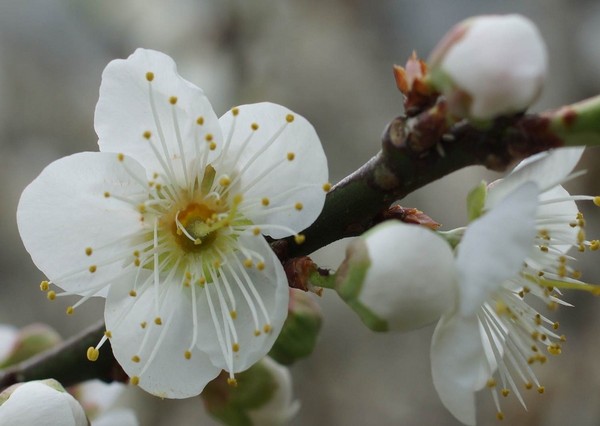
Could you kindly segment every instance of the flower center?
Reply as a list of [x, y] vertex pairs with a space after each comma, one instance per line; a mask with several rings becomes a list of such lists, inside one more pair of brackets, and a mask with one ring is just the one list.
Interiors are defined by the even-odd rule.
[[177, 242], [181, 248], [188, 252], [197, 252], [201, 251], [211, 243], [216, 237], [218, 229], [224, 226], [223, 220], [219, 220], [219, 213], [223, 213], [223, 209], [217, 209], [216, 203], [195, 202], [191, 202], [183, 209], [178, 211], [172, 224], [172, 231], [176, 237]]

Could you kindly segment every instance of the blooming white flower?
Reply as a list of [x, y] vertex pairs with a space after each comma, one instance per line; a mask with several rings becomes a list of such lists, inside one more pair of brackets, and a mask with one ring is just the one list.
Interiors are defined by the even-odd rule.
[[[203, 91], [179, 76], [173, 60], [160, 52], [139, 49], [127, 59], [112, 61], [104, 70], [95, 119], [101, 153], [80, 153], [54, 161], [23, 192], [16, 215], [21, 237], [35, 264], [50, 278], [41, 288], [54, 284], [69, 294], [84, 296], [66, 312], [70, 313], [89, 297], [106, 296], [105, 319], [108, 332], [97, 347], [88, 349], [88, 358], [95, 359], [104, 340], [110, 338], [115, 357], [136, 385], [161, 397], [182, 398], [198, 394], [223, 369], [229, 372], [231, 384], [235, 384], [234, 374], [249, 367], [267, 353], [282, 326], [287, 311], [288, 291], [284, 270], [261, 233], [276, 238], [295, 235], [298, 243], [304, 238], [298, 233], [312, 223], [321, 211], [328, 186], [326, 159], [315, 130], [304, 118], [279, 105], [264, 103], [235, 107], [218, 120]], [[51, 290], [49, 299], [58, 295]]]
[[466, 424], [475, 424], [474, 393], [488, 385], [498, 409], [498, 417], [503, 418], [498, 395], [508, 396], [512, 392], [524, 404], [517, 382], [521, 379], [526, 389], [537, 388], [540, 393], [545, 392], [532, 369], [533, 364], [546, 362], [547, 358], [542, 349], [553, 355], [560, 355], [563, 336], [557, 334], [558, 324], [541, 315], [528, 303], [531, 296], [553, 308], [562, 303], [559, 289], [578, 289], [598, 293], [598, 288], [578, 281], [580, 273], [567, 265], [569, 248], [598, 250], [599, 241], [587, 241], [583, 230], [584, 222], [574, 200], [591, 200], [600, 205], [599, 197], [571, 196], [558, 184], [568, 179], [583, 150], [576, 148], [545, 153], [523, 162], [515, 171], [489, 188], [483, 214], [467, 228], [457, 249], [456, 260], [450, 247], [444, 240], [425, 228], [398, 223], [386, 223], [376, 227], [352, 245], [341, 273], [340, 295], [346, 298], [367, 324], [384, 325], [379, 329], [402, 330], [416, 328], [439, 319], [432, 341], [431, 356], [433, 381], [442, 401], [455, 417]]
[[547, 51], [539, 31], [530, 20], [520, 15], [491, 15], [470, 18], [453, 27], [434, 50], [429, 60], [431, 74], [434, 85], [447, 97], [451, 110], [457, 115], [480, 119], [489, 119], [499, 115], [513, 113], [525, 110], [539, 97], [547, 70]]
[[38, 381], [33, 381], [14, 385], [4, 391], [0, 395], [0, 423], [4, 426], [33, 426], [44, 425], [77, 426], [88, 426], [89, 424], [83, 409], [75, 399], [56, 381], [52, 379]]

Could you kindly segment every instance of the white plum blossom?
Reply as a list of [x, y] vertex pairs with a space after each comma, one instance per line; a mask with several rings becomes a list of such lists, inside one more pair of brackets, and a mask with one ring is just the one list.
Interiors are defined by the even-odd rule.
[[49, 299], [66, 294], [83, 297], [66, 311], [72, 314], [88, 297], [106, 296], [105, 314], [106, 334], [98, 346], [88, 349], [88, 358], [96, 360], [101, 344], [109, 338], [115, 357], [134, 383], [159, 397], [182, 398], [196, 395], [222, 370], [229, 372], [231, 385], [236, 385], [234, 374], [250, 367], [269, 351], [287, 314], [288, 288], [284, 270], [262, 234], [275, 238], [294, 236], [298, 244], [305, 238], [300, 233], [319, 216], [329, 184], [326, 160], [318, 136], [306, 119], [277, 104], [263, 103], [235, 107], [218, 119], [203, 91], [178, 75], [173, 59], [160, 52], [138, 49], [128, 59], [111, 61], [104, 71], [94, 120], [101, 152], [82, 152], [58, 160], [46, 167], [22, 194], [17, 214], [20, 235], [35, 264], [49, 279], [41, 284], [46, 291], [52, 283], [65, 292], [48, 291]]
[[451, 111], [457, 115], [484, 120], [500, 115], [519, 112], [528, 108], [539, 97], [548, 68], [547, 50], [539, 31], [531, 21], [524, 16], [514, 15], [489, 15], [470, 18], [453, 27], [434, 50], [429, 60], [431, 74], [433, 83], [447, 98]]
[[88, 426], [89, 422], [80, 404], [56, 381], [52, 379], [33, 381], [13, 385], [0, 393], [0, 424], [4, 426], [28, 426], [49, 425], [72, 426]]
[[546, 354], [559, 355], [565, 337], [557, 332], [559, 325], [539, 313], [530, 303], [532, 298], [540, 300], [552, 310], [562, 303], [560, 289], [578, 289], [598, 294], [598, 288], [579, 281], [580, 273], [566, 263], [573, 258], [566, 253], [572, 248], [598, 250], [600, 242], [585, 239], [583, 215], [577, 210], [575, 200], [588, 200], [600, 205], [599, 197], [569, 195], [559, 184], [574, 176], [572, 171], [584, 150], [572, 148], [544, 153], [525, 161], [504, 179], [491, 185], [481, 216], [467, 227], [455, 254], [445, 240], [425, 228], [401, 223], [385, 223], [374, 228], [351, 246], [341, 274], [343, 284], [337, 289], [343, 297], [351, 294], [351, 305], [368, 325], [383, 324], [379, 329], [404, 330], [417, 328], [439, 319], [432, 339], [431, 356], [433, 382], [442, 402], [457, 419], [466, 424], [476, 424], [474, 393], [488, 386], [497, 407], [497, 415], [501, 420], [500, 396], [514, 395], [525, 406], [518, 382], [526, 389], [536, 388], [540, 394], [545, 391], [532, 368], [534, 364], [547, 362]]

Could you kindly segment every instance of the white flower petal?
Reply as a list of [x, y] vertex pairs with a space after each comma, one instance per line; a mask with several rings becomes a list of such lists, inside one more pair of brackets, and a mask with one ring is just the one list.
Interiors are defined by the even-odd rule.
[[[222, 139], [217, 118], [208, 100], [201, 89], [179, 76], [174, 62], [169, 56], [153, 50], [137, 49], [127, 60], [120, 59], [111, 61], [103, 72], [99, 99], [95, 114], [95, 128], [99, 138], [100, 151], [124, 153], [136, 159], [146, 168], [149, 176], [156, 172], [168, 175], [152, 150], [150, 144], [154, 146], [167, 163], [171, 164], [177, 180], [181, 183], [183, 170], [182, 159], [185, 159], [187, 168], [195, 166], [191, 162], [207, 149], [206, 135], [210, 134], [219, 148]], [[161, 132], [168, 153], [164, 153], [161, 141]], [[148, 72], [153, 73], [153, 80], [149, 82], [146, 76]], [[151, 132], [151, 139], [147, 140], [143, 135], [147, 131]], [[173, 106], [169, 99], [174, 96], [178, 99]], [[176, 128], [178, 128], [181, 144], [179, 143]], [[175, 110], [177, 122], [172, 118]], [[202, 125], [196, 122], [201, 117]]]
[[126, 409], [116, 409], [106, 413], [102, 415], [97, 419], [92, 422], [92, 426], [138, 426], [139, 423], [133, 411]]
[[0, 324], [0, 364], [11, 354], [14, 349], [14, 346], [17, 344], [19, 335], [18, 334], [18, 330], [15, 326]]
[[527, 182], [503, 199], [501, 203], [470, 225], [467, 230], [459, 247], [456, 261], [460, 292], [459, 310], [462, 316], [473, 316], [492, 292], [499, 288], [504, 281], [516, 275], [522, 267], [525, 259], [531, 250], [535, 233], [534, 219], [538, 202], [538, 188], [533, 182]]
[[456, 315], [451, 317], [443, 317], [438, 324], [433, 335], [431, 347], [431, 365], [433, 382], [443, 404], [457, 419], [468, 425], [475, 425], [475, 401], [474, 392], [481, 389], [490, 377], [492, 372], [488, 363], [480, 332], [479, 320], [475, 317], [462, 318]]
[[[89, 412], [91, 410], [95, 413], [101, 413], [105, 411], [116, 402], [126, 388], [126, 386], [121, 383], [116, 382], [110, 383], [106, 383], [99, 380], [89, 380], [78, 385], [75, 389], [76, 393], [74, 395], [81, 404]], [[70, 391], [73, 392], [71, 387]]]
[[438, 320], [444, 313], [454, 309], [457, 294], [456, 281], [456, 272], [453, 253], [448, 244], [433, 232], [423, 227], [393, 221], [385, 223], [374, 228], [362, 237], [367, 246], [371, 264], [365, 276], [358, 300], [380, 318], [386, 320], [390, 330], [404, 331], [421, 327]]
[[[327, 162], [319, 139], [312, 125], [303, 117], [282, 106], [270, 103], [261, 103], [237, 107], [239, 112], [236, 116], [230, 111], [220, 118], [224, 138], [231, 138], [225, 161], [235, 161], [227, 169], [236, 168], [241, 175], [240, 186], [245, 202], [241, 207], [249, 219], [256, 223], [262, 223], [287, 226], [295, 232], [303, 230], [315, 220], [323, 207], [325, 196], [323, 186], [328, 180]], [[275, 238], [280, 238], [290, 235], [286, 230], [265, 228], [263, 232]], [[264, 197], [270, 201], [267, 207], [259, 203]], [[301, 209], [295, 209], [296, 203], [301, 203]], [[259, 205], [251, 209], [248, 204]]]
[[[157, 310], [155, 295], [156, 289], [152, 283], [146, 290], [138, 289], [137, 296], [132, 298], [129, 294], [134, 280], [133, 274], [110, 286], [105, 308], [105, 318], [107, 329], [112, 333], [111, 344], [115, 357], [128, 375], [139, 377], [139, 387], [159, 397], [176, 398], [184, 398], [198, 395], [207, 383], [219, 374], [220, 368], [214, 366], [206, 355], [198, 350], [192, 349], [190, 359], [186, 359], [184, 355], [190, 344], [193, 336], [191, 299], [182, 288], [174, 283], [163, 282], [159, 287], [160, 294]], [[161, 319], [161, 325], [155, 324], [156, 317]], [[152, 271], [144, 271], [148, 276]], [[203, 328], [210, 324], [201, 324]]]
[[574, 169], [584, 151], [584, 147], [573, 147], [569, 148], [564, 148], [543, 152], [524, 160], [505, 178], [492, 183], [489, 188], [486, 200], [486, 208], [492, 208], [496, 205], [506, 196], [516, 188], [525, 182], [530, 181], [535, 182], [542, 193], [547, 190], [563, 182]]
[[[115, 154], [84, 152], [65, 157], [50, 164], [23, 192], [17, 210], [17, 223], [22, 240], [37, 267], [57, 285], [65, 290], [84, 295], [93, 294], [98, 285], [121, 273], [122, 263], [126, 256], [127, 244], [123, 244], [123, 253], [116, 263], [113, 259], [118, 253], [111, 247], [104, 250], [94, 250], [129, 235], [133, 235], [144, 228], [139, 215], [132, 205], [112, 197], [106, 198], [105, 193], [128, 197], [134, 201], [140, 192], [141, 184], [127, 172]], [[135, 177], [145, 180], [145, 173], [135, 161], [127, 159], [128, 168]], [[93, 250], [91, 256], [86, 253], [87, 247]], [[89, 268], [95, 265], [96, 272], [91, 273]]]
[[[225, 279], [228, 283], [236, 303], [236, 318], [232, 320], [238, 339], [239, 351], [233, 354], [233, 372], [243, 371], [265, 356], [272, 346], [280, 331], [287, 316], [289, 293], [287, 279], [280, 262], [262, 236], [253, 236], [241, 235], [238, 240], [240, 246], [257, 253], [264, 258], [265, 268], [260, 272], [255, 266], [247, 269], [241, 264], [246, 258], [240, 251], [227, 256], [221, 275], [217, 278], [224, 300], [227, 304], [227, 310], [233, 310], [225, 289]], [[223, 323], [219, 297], [216, 286], [208, 283], [204, 288], [197, 291], [199, 299], [198, 312], [200, 326], [197, 346], [209, 355], [212, 363], [218, 367], [230, 371], [226, 362], [217, 337], [210, 310], [208, 306], [206, 292], [210, 292], [210, 296], [215, 308], [217, 318]], [[270, 332], [264, 332], [265, 324], [269, 326]], [[230, 317], [230, 312], [225, 312], [225, 317]], [[255, 331], [260, 331], [260, 335], [256, 336]], [[259, 303], [256, 295], [261, 298]], [[261, 302], [265, 310], [261, 309]]]
[[571, 241], [571, 244], [559, 244], [553, 243], [551, 248], [561, 251], [565, 253], [577, 243], [577, 236], [579, 229], [569, 225], [568, 221], [575, 221], [577, 214], [579, 211], [575, 201], [569, 200], [557, 202], [553, 202], [549, 204], [543, 204], [544, 201], [570, 198], [570, 194], [562, 186], [558, 185], [540, 194], [539, 198], [540, 204], [537, 211], [537, 218], [542, 221], [547, 218], [558, 218], [562, 219], [561, 223], [552, 223], [543, 225], [543, 229], [547, 230], [550, 237], [556, 241], [556, 239], [567, 241]]

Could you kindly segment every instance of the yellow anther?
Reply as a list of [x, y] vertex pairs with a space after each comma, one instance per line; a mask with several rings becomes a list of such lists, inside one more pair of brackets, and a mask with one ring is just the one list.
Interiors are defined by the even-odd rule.
[[238, 353], [240, 348], [238, 343], [233, 343], [232, 346], [232, 351], [237, 353], [237, 351]]
[[129, 291], [129, 296], [134, 297], [136, 297], [137, 296], [137, 292], [136, 291], [132, 289], [132, 290]]
[[154, 319], [154, 323], [157, 325], [162, 325], [162, 319], [159, 317], [157, 317]]
[[48, 291], [49, 287], [49, 282], [44, 280], [40, 284], [40, 290], [46, 292], [44, 291]]
[[253, 262], [251, 258], [250, 260], [249, 258], [243, 261], [244, 266], [247, 268], [251, 268], [253, 266]]
[[566, 340], [566, 335], [561, 335], [559, 338], [561, 342], [566, 342], [567, 338]]
[[141, 262], [139, 258], [136, 258], [134, 261], [134, 265], [137, 267], [139, 267], [141, 264]]
[[305, 240], [305, 236], [302, 234], [298, 234], [294, 236], [295, 243], [299, 245], [303, 243]]
[[332, 184], [328, 182], [322, 185], [322, 187], [323, 191], [325, 192], [329, 192], [331, 190], [332, 186]]
[[56, 292], [52, 290], [48, 292], [47, 295], [48, 300], [52, 300], [51, 301], [55, 300], [56, 296]]
[[254, 331], [254, 336], [259, 336], [261, 333], [261, 331], [257, 329]]
[[113, 338], [112, 337], [112, 332], [108, 330], [107, 330], [103, 333], [105, 334], [103, 335], [109, 339]]
[[74, 308], [72, 306], [68, 306], [70, 307], [67, 307], [66, 312], [67, 315], [72, 315], [74, 312]]
[[301, 202], [297, 202], [296, 204], [295, 202], [294, 208], [299, 211], [301, 211], [303, 208], [303, 204]]
[[553, 329], [556, 330], [558, 329], [560, 325], [559, 326], [559, 322], [554, 322], [553, 325]]
[[269, 198], [266, 197], [262, 198], [261, 203], [261, 204], [266, 207], [267, 206], [271, 203], [270, 202]]
[[141, 328], [144, 329], [146, 328], [147, 324], [147, 322], [145, 321], [141, 323], [140, 324]]
[[538, 388], [537, 387], [538, 393], [542, 394], [546, 391], [545, 390], [544, 386], [540, 386]]
[[213, 151], [215, 150], [217, 146], [215, 142], [210, 142], [209, 146], [209, 150]]
[[265, 263], [262, 261], [258, 261], [260, 262], [257, 262], [256, 266], [257, 270], [261, 271], [265, 269]]
[[598, 240], [592, 240], [590, 243], [590, 249], [594, 251], [598, 250], [600, 247], [600, 241]]
[[526, 382], [528, 383], [525, 383], [525, 387], [527, 390], [531, 390], [533, 386], [534, 385], [530, 382]]
[[233, 116], [237, 116], [239, 113], [239, 108], [235, 107], [231, 109], [231, 111], [233, 115]]
[[97, 360], [99, 357], [99, 350], [94, 347], [90, 346], [87, 350], [86, 355], [88, 360], [93, 362]]
[[218, 260], [218, 259], [213, 262], [213, 265], [216, 269], [220, 269], [222, 265], [222, 264], [221, 260]]
[[204, 123], [204, 118], [201, 116], [199, 116], [196, 121], [197, 124], [199, 125], [203, 125]]
[[541, 325], [542, 323], [541, 316], [540, 314], [536, 314], [534, 318], [537, 325]]
[[200, 277], [197, 281], [198, 285], [203, 286], [206, 284], [206, 278], [204, 277]]
[[263, 331], [268, 334], [269, 333], [271, 332], [272, 328], [270, 324], [265, 324], [263, 327]]
[[496, 382], [492, 377], [490, 380], [489, 378], [486, 384], [487, 387], [492, 388], [496, 386]]
[[552, 311], [554, 311], [558, 309], [558, 303], [557, 303], [553, 301], [547, 304], [547, 308]]
[[193, 245], [200, 245], [202, 244], [202, 240], [200, 238], [196, 238], [193, 243], [195, 244]]
[[571, 275], [572, 278], [577, 280], [581, 278], [582, 274], [581, 271], [578, 271], [576, 270], [572, 272]]
[[140, 357], [138, 355], [134, 355], [133, 357], [132, 355], [131, 361], [135, 363], [139, 363], [140, 361]]
[[251, 129], [255, 131], [258, 130], [259, 126], [257, 123], [252, 123], [251, 125]]
[[295, 158], [295, 154], [292, 152], [288, 152], [287, 155], [287, 160], [289, 161], [293, 161]]
[[146, 204], [139, 204], [138, 207], [137, 206], [139, 212], [143, 214], [146, 213], [147, 209], [145, 205]]
[[231, 312], [230, 310], [230, 314], [231, 318], [235, 320], [237, 317], [237, 312], [236, 310], [232, 310]]
[[154, 73], [152, 72], [147, 72], [146, 74], [146, 78], [149, 82], [153, 81], [154, 77]]
[[505, 388], [504, 387], [501, 391], [502, 396], [507, 397], [510, 393], [511, 392], [507, 389]]
[[257, 236], [261, 234], [260, 228], [256, 227], [252, 230], [253, 235]]
[[124, 154], [122, 153], [118, 153], [117, 157], [118, 161], [123, 162], [124, 160]]
[[577, 239], [579, 243], [583, 243], [585, 240], [585, 235], [584, 231], [580, 229], [578, 232], [577, 237]]
[[143, 132], [143, 137], [148, 140], [150, 139], [152, 135], [151, 131], [147, 130]]
[[90, 273], [95, 273], [97, 269], [97, 266], [95, 265], [91, 265], [88, 269]]
[[224, 176], [220, 178], [219, 183], [221, 186], [226, 187], [230, 185], [231, 184], [231, 180], [228, 176]]
[[600, 206], [600, 196], [595, 196], [593, 199], [593, 203], [597, 206]]
[[502, 421], [504, 419], [504, 415], [501, 411], [497, 412], [496, 416], [497, 420]]
[[236, 379], [232, 377], [231, 377], [227, 379], [227, 384], [232, 387], [237, 387], [238, 383]]
[[169, 102], [171, 105], [175, 105], [177, 103], [178, 99], [176, 96], [172, 96], [169, 98]]
[[542, 246], [539, 246], [540, 250], [545, 253], [549, 252], [548, 251], [548, 247], [544, 245], [540, 245]]
[[585, 248], [584, 244], [579, 244], [578, 249], [579, 252], [584, 252], [585, 250]]
[[93, 252], [92, 248], [91, 247], [87, 247], [85, 250], [85, 254], [88, 256], [91, 256]]
[[138, 385], [140, 380], [138, 376], [132, 376], [130, 379], [130, 383], [135, 386], [137, 386]]
[[214, 141], [213, 140], [213, 134], [209, 133], [208, 132], [205, 136], [205, 140], [208, 142]]
[[103, 192], [105, 193], [103, 194], [105, 198], [109, 198], [110, 196], [110, 192], [106, 191], [107, 192]]
[[556, 356], [561, 354], [562, 350], [561, 351], [561, 346], [555, 343], [548, 346], [547, 349], [549, 353]]
[[192, 355], [191, 351], [187, 350], [184, 353], [184, 358], [188, 360], [191, 359]]
[[289, 124], [290, 123], [294, 121], [294, 115], [290, 114], [287, 114], [286, 116], [286, 120]]

